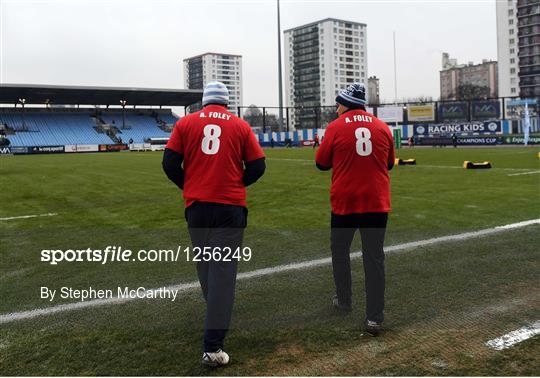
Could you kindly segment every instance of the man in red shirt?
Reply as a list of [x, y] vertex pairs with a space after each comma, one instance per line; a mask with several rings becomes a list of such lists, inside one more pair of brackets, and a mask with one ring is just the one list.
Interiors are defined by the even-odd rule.
[[395, 158], [393, 140], [390, 128], [384, 123], [365, 110], [365, 86], [360, 83], [355, 83], [339, 93], [336, 99], [339, 118], [329, 124], [325, 132], [324, 139], [316, 155], [316, 166], [322, 170], [333, 169], [330, 195], [332, 211], [331, 218], [331, 245], [333, 270], [336, 292], [333, 303], [336, 308], [347, 312], [351, 311], [351, 302], [352, 292], [351, 285], [350, 248], [355, 232], [359, 229], [361, 234], [366, 293], [366, 307], [365, 328], [368, 333], [374, 336], [380, 333], [383, 320], [385, 277], [383, 244], [390, 204], [390, 186], [389, 171], [393, 166]]
[[176, 124], [166, 147], [163, 158], [163, 168], [169, 179], [182, 190], [185, 203], [185, 216], [193, 246], [193, 257], [198, 252], [197, 248], [221, 251], [220, 256], [212, 254], [210, 261], [204, 261], [204, 253], [197, 263], [197, 272], [207, 307], [205, 323], [203, 364], [211, 366], [226, 365], [229, 361], [229, 355], [223, 351], [223, 343], [231, 318], [234, 299], [238, 260], [231, 253], [227, 259], [224, 248], [229, 247], [233, 252], [242, 245], [244, 229], [247, 224], [246, 187], [259, 179], [265, 171], [265, 156], [249, 124], [228, 111], [227, 106], [229, 97], [228, 90], [224, 84], [219, 82], [212, 82], [205, 87], [203, 95], [203, 109], [180, 119]]

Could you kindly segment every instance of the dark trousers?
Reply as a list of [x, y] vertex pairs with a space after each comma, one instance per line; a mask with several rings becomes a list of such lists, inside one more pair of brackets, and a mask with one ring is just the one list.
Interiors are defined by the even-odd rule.
[[[197, 271], [199, 280], [207, 306], [206, 312], [204, 338], [204, 352], [214, 352], [223, 348], [223, 344], [231, 319], [234, 300], [238, 260], [232, 258], [232, 252], [229, 257], [230, 261], [214, 260], [197, 262]], [[233, 251], [242, 246], [244, 230], [247, 224], [247, 209], [240, 206], [201, 202], [196, 202], [187, 208], [185, 213], [189, 231], [193, 246], [201, 248], [210, 247], [210, 252], [216, 247], [221, 248], [223, 258], [225, 254], [222, 248], [229, 247]]]
[[379, 323], [383, 321], [385, 281], [384, 253], [383, 249], [388, 213], [366, 213], [360, 214], [338, 215], [331, 213], [331, 245], [333, 273], [339, 304], [350, 305], [352, 296], [350, 258], [350, 248], [355, 232], [360, 229], [362, 245], [362, 254], [365, 277], [366, 311], [366, 320], [374, 321]]

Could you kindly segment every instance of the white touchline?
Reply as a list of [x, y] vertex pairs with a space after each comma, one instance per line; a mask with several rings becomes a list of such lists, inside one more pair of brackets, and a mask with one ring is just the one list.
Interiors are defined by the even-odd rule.
[[[422, 164], [418, 165], [407, 166], [405, 169], [428, 168], [434, 168], [439, 169], [437, 168], [448, 169], [457, 169], [464, 170], [462, 166], [457, 166], [435, 165], [429, 165]], [[292, 161], [301, 162], [311, 162], [315, 165], [315, 160], [306, 159], [284, 158], [266, 158], [266, 160]], [[525, 171], [530, 168], [507, 168], [493, 167], [492, 170], [496, 170], [519, 171]]]
[[[411, 242], [390, 246], [385, 248], [385, 253], [388, 254], [401, 252], [424, 246], [447, 242], [456, 241], [485, 236], [531, 225], [540, 224], [540, 218], [481, 230]], [[31, 319], [31, 318], [84, 308], [123, 303], [138, 299], [136, 298], [116, 298], [99, 299], [82, 302], [69, 303], [50, 307], [41, 308], [25, 311], [9, 313], [0, 315], [0, 324], [13, 322], [19, 320]], [[331, 264], [331, 257], [317, 259], [269, 267], [247, 272], [238, 273], [237, 279], [242, 280], [271, 275], [278, 273], [312, 268]], [[166, 287], [168, 290], [181, 292], [191, 290], [199, 287], [199, 281], [191, 281], [193, 282], [183, 283]], [[350, 254], [351, 259], [355, 259], [362, 256], [361, 250]]]
[[523, 175], [536, 174], [540, 173], [540, 170], [535, 170], [537, 171], [524, 172], [520, 173], [508, 174], [508, 176], [516, 176]]
[[40, 217], [55, 216], [58, 214], [56, 213], [47, 213], [43, 214], [27, 215], [21, 216], [17, 216], [0, 218], [0, 221], [5, 221], [9, 220], [22, 219], [33, 218]]
[[[456, 169], [460, 169], [464, 170], [462, 166], [452, 166], [432, 165], [425, 165], [422, 164], [418, 165], [408, 166], [411, 168], [439, 168]], [[530, 168], [513, 168], [495, 167], [490, 168], [493, 170], [515, 171], [525, 171], [529, 169]]]
[[523, 327], [517, 330], [508, 333], [502, 336], [488, 341], [486, 344], [489, 347], [496, 350], [503, 350], [537, 335], [540, 334], [540, 321], [537, 321], [532, 324]]

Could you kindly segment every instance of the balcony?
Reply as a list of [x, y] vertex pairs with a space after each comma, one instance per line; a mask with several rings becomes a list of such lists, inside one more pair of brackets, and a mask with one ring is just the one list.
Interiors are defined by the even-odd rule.
[[538, 4], [540, 5], [540, 2], [539, 4], [538, 0], [520, 0], [522, 1], [517, 1], [517, 9], [520, 9], [529, 6], [533, 5]]

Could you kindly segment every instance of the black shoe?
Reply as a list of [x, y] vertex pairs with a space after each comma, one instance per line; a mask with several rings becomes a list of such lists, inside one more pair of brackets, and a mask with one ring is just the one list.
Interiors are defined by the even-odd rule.
[[379, 335], [382, 331], [382, 323], [378, 323], [373, 321], [367, 320], [366, 319], [365, 326], [365, 330], [369, 335], [374, 337]]
[[350, 304], [346, 305], [344, 304], [340, 304], [338, 298], [335, 294], [332, 300], [332, 304], [334, 308], [335, 309], [341, 312], [348, 313], [352, 311], [351, 305]]

